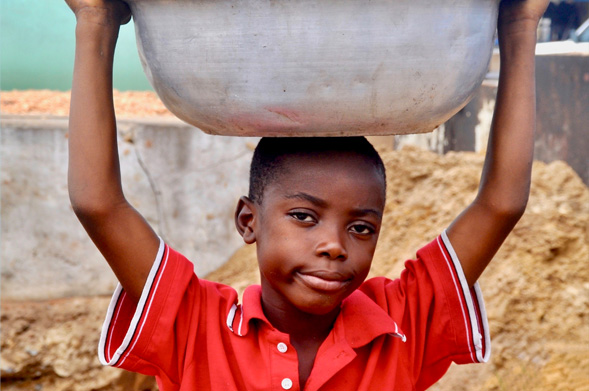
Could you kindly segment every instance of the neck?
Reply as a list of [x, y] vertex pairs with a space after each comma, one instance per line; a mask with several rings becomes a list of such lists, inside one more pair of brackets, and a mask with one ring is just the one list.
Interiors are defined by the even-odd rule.
[[339, 307], [326, 314], [314, 314], [302, 311], [288, 303], [282, 303], [278, 307], [269, 300], [265, 300], [264, 295], [262, 295], [262, 305], [265, 315], [269, 321], [275, 328], [284, 333], [289, 334], [292, 340], [305, 340], [309, 341], [314, 340], [320, 343], [325, 339], [330, 332], [337, 317], [340, 311]]

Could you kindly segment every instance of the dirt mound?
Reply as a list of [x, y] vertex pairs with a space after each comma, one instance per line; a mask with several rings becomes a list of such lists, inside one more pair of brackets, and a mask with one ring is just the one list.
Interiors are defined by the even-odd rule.
[[64, 299], [42, 302], [2, 303], [2, 325], [0, 370], [3, 390], [20, 391], [87, 391], [91, 390], [110, 391], [157, 390], [154, 379], [108, 367], [101, 366], [97, 357], [97, 349], [100, 329], [110, 299], [106, 297]]
[[[0, 95], [0, 112], [3, 114], [16, 114], [21, 115], [25, 114], [44, 115], [65, 116], [69, 115], [70, 93], [69, 91], [64, 92], [47, 90], [25, 90], [23, 91], [2, 91]], [[115, 90], [113, 94], [115, 108], [117, 116], [120, 117], [167, 116], [172, 116], [154, 92], [146, 91], [130, 91], [122, 92]]]
[[[531, 196], [526, 213], [480, 280], [485, 298], [493, 342], [491, 363], [484, 365], [456, 366], [431, 390], [537, 390], [544, 391], [589, 390], [589, 190], [569, 167], [559, 161], [551, 164], [535, 163]], [[151, 390], [156, 388], [151, 379], [100, 366], [95, 355], [98, 335], [108, 299], [104, 298], [83, 298], [41, 303], [4, 303], [2, 319], [2, 387], [6, 390], [39, 390], [50, 391], [73, 390]], [[468, 153], [452, 153], [442, 156], [412, 148], [382, 153], [388, 172], [388, 197], [383, 228], [371, 274], [397, 277], [404, 261], [414, 256], [416, 249], [439, 234], [475, 196], [483, 160], [483, 155]], [[210, 274], [207, 278], [230, 284], [241, 290], [258, 279], [254, 245], [240, 249], [221, 269]]]

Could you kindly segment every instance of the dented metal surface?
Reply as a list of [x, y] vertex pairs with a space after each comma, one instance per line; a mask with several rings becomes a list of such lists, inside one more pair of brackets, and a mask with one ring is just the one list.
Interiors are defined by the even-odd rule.
[[467, 101], [483, 80], [491, 54], [499, 0], [462, 0], [444, 1], [422, 0], [326, 0], [320, 1], [302, 0], [288, 1], [266, 0], [130, 0], [136, 28], [139, 49], [146, 74], [166, 106], [180, 118], [211, 134], [248, 136], [253, 135], [373, 135], [429, 132], [457, 112]]

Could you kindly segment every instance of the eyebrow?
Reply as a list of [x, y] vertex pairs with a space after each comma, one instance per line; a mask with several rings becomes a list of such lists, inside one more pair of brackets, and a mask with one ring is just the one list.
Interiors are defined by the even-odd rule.
[[310, 202], [311, 203], [319, 207], [325, 207], [329, 204], [326, 201], [311, 195], [307, 193], [301, 192], [296, 193], [284, 195], [286, 199], [299, 199]]
[[[302, 192], [297, 193], [284, 195], [286, 199], [298, 199], [302, 200], [307, 201], [318, 207], [322, 207], [323, 208], [328, 206], [328, 202], [324, 200], [306, 193]], [[374, 215], [379, 218], [383, 218], [383, 213], [375, 209], [369, 208], [359, 209], [353, 211], [351, 215], [359, 217], [370, 214]]]

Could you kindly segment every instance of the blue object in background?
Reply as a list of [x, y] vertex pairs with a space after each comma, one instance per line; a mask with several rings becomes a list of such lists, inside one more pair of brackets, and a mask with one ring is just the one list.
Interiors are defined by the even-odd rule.
[[[70, 90], [74, 56], [75, 31], [75, 18], [63, 0], [0, 0], [0, 86], [1, 90], [28, 89]], [[131, 22], [121, 28], [115, 56], [113, 85], [118, 90], [153, 90], [143, 72], [137, 51], [133, 23]], [[589, 0], [575, 0], [576, 3], [587, 3]]]
[[[63, 0], [1, 0], [0, 5], [0, 86], [2, 90], [46, 89], [68, 91], [71, 87], [74, 56], [75, 34], [75, 17]], [[137, 50], [133, 23], [131, 22], [121, 28], [115, 56], [113, 85], [117, 90], [152, 90], [142, 69]]]

